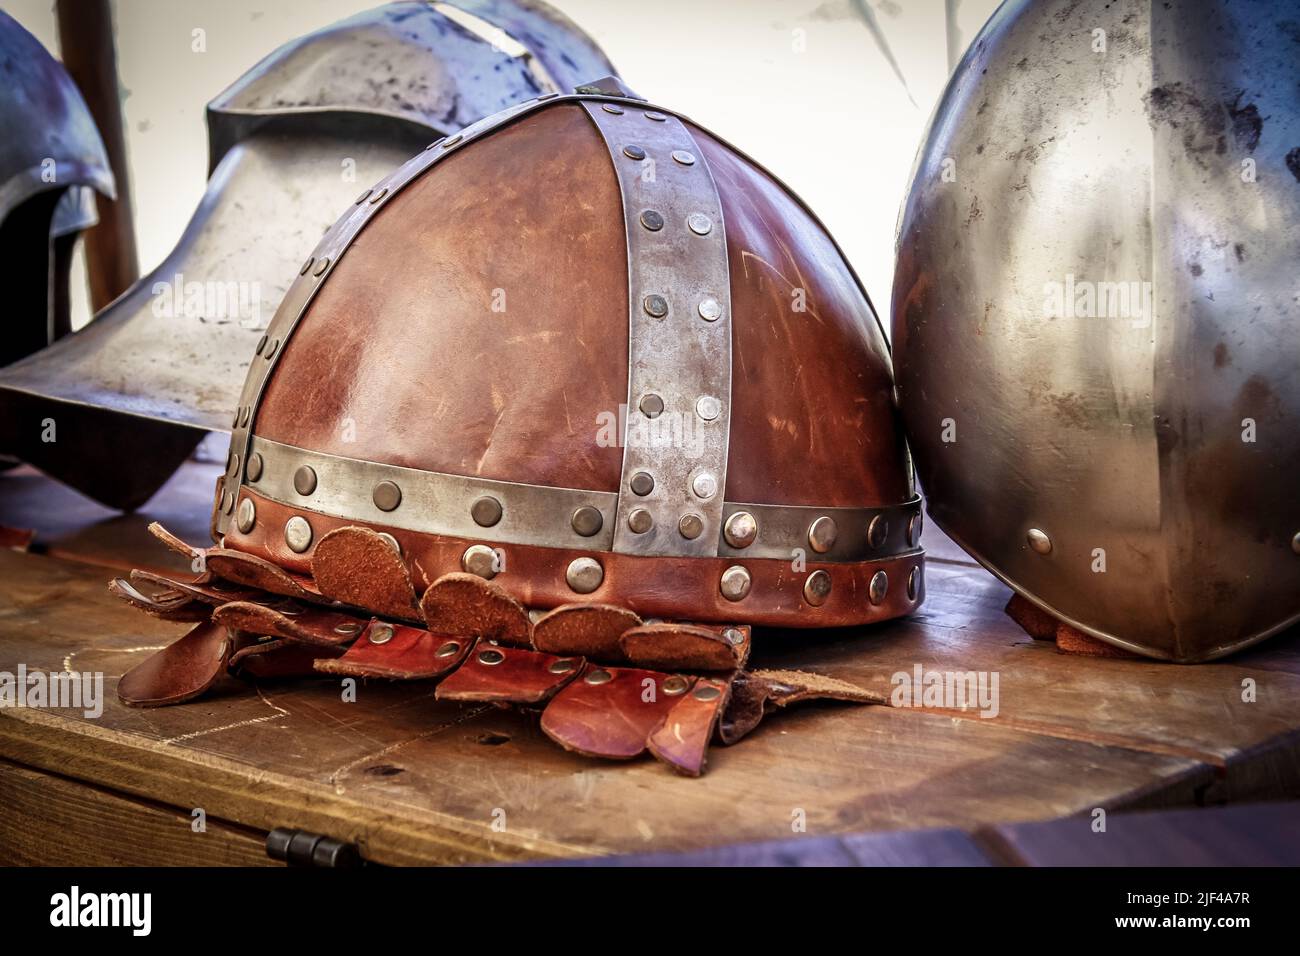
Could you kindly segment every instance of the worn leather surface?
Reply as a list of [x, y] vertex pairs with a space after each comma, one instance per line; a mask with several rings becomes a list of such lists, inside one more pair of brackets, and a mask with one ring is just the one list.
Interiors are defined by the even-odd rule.
[[[527, 607], [548, 609], [581, 600], [621, 606], [641, 616], [728, 624], [736, 621], [792, 628], [844, 626], [891, 619], [915, 610], [924, 599], [923, 575], [915, 600], [908, 597], [906, 584], [911, 568], [924, 566], [923, 554], [875, 562], [833, 564], [808, 561], [806, 569], [796, 573], [787, 559], [649, 558], [632, 555], [519, 545], [498, 545], [506, 556], [506, 569], [492, 580]], [[225, 535], [225, 547], [286, 562], [284, 566], [299, 575], [310, 572], [310, 554], [283, 558], [284, 523], [294, 514], [308, 515], [318, 539], [337, 528], [360, 525], [391, 534], [399, 543], [418, 592], [441, 574], [460, 571], [462, 554], [472, 544], [496, 545], [490, 538], [477, 540], [423, 535], [387, 526], [361, 523], [291, 508], [245, 490], [256, 502], [258, 522], [248, 535], [233, 529]], [[578, 556], [595, 556], [604, 567], [604, 583], [591, 594], [578, 596], [566, 584], [565, 573], [568, 563]], [[735, 563], [747, 568], [754, 580], [750, 595], [740, 602], [730, 602], [721, 595], [718, 585], [723, 571]], [[832, 576], [832, 593], [822, 607], [812, 607], [804, 600], [803, 587], [806, 575], [822, 567]], [[884, 602], [875, 606], [868, 600], [869, 582], [876, 571], [886, 570], [890, 583]]]
[[198, 696], [211, 687], [225, 670], [232, 642], [225, 627], [209, 622], [199, 624], [177, 641], [145, 660], [122, 676], [117, 685], [118, 697], [128, 706], [149, 707], [180, 703]]
[[[369, 623], [363, 635], [355, 641], [342, 657], [319, 660], [315, 666], [318, 671], [337, 674], [395, 679], [437, 679], [451, 672], [463, 661], [475, 642], [467, 637], [432, 633], [424, 629], [400, 624], [389, 624], [376, 620]], [[391, 637], [377, 644], [373, 638], [385, 636], [391, 630]]]
[[[461, 667], [439, 684], [435, 696], [441, 700], [450, 700], [506, 703], [533, 706], [546, 702], [580, 673], [584, 663], [581, 658], [568, 658], [494, 643], [481, 638], [467, 656]], [[561, 661], [566, 662], [563, 670], [555, 666]]]
[[713, 738], [717, 724], [728, 703], [732, 678], [728, 676], [724, 678], [699, 677], [690, 691], [679, 698], [647, 740], [647, 747], [653, 755], [685, 775], [700, 776], [704, 771], [709, 745]]
[[[669, 622], [639, 625], [620, 636], [620, 646], [627, 659], [638, 665], [670, 670], [732, 671], [742, 666], [748, 655], [750, 630], [747, 626], [730, 628]], [[741, 638], [739, 643], [734, 643], [725, 635], [728, 630], [736, 632]]]
[[169, 587], [137, 588], [133, 582], [120, 578], [109, 581], [109, 592], [137, 609], [164, 620], [186, 622], [207, 621], [211, 615], [211, 606], [177, 589]]
[[261, 644], [242, 648], [233, 655], [230, 662], [232, 674], [242, 677], [268, 679], [283, 679], [309, 677], [316, 673], [318, 663], [342, 654], [342, 648], [300, 644], [290, 640], [274, 638]]
[[288, 573], [270, 561], [252, 554], [224, 548], [211, 548], [204, 554], [207, 569], [226, 579], [249, 587], [304, 600], [320, 599], [319, 593], [305, 575]]
[[[541, 729], [553, 740], [569, 750], [590, 756], [618, 759], [632, 759], [645, 751], [648, 737], [682, 695], [664, 693], [664, 681], [672, 675], [636, 668], [609, 667], [590, 663], [582, 674], [560, 692], [542, 714]], [[608, 673], [612, 678], [602, 683], [593, 683], [593, 674]]]
[[530, 646], [531, 622], [525, 608], [503, 589], [475, 575], [453, 571], [437, 579], [424, 593], [420, 602], [420, 611], [429, 628], [441, 633], [466, 635], [491, 639], [507, 645]]
[[254, 427], [259, 436], [342, 456], [462, 475], [612, 492], [620, 481], [622, 449], [596, 445], [597, 416], [627, 403], [627, 253], [620, 195], [607, 149], [581, 107], [564, 103], [524, 119], [439, 162], [435, 173], [418, 178], [373, 218], [339, 262], [289, 339], [265, 392]]
[[354, 615], [341, 613], [290, 601], [281, 601], [274, 605], [245, 601], [233, 601], [216, 608], [212, 613], [213, 620], [233, 630], [240, 630], [259, 635], [275, 636], [310, 645], [333, 646], [353, 642], [365, 628], [367, 621]]
[[311, 562], [312, 578], [322, 594], [342, 603], [365, 608], [383, 616], [409, 620], [420, 620], [417, 597], [405, 564], [392, 546], [371, 529], [357, 527], [344, 527], [330, 532], [315, 546]]
[[257, 589], [246, 588], [220, 578], [210, 573], [205, 573], [187, 581], [172, 576], [135, 568], [130, 574], [130, 581], [138, 587], [143, 586], [168, 589], [177, 591], [213, 606], [235, 600], [245, 600], [264, 593]]
[[625, 632], [640, 625], [641, 619], [633, 613], [617, 606], [600, 604], [573, 604], [559, 607], [538, 618], [533, 625], [533, 646], [542, 651], [555, 654], [588, 657], [606, 662], [617, 663], [626, 660], [619, 640]]

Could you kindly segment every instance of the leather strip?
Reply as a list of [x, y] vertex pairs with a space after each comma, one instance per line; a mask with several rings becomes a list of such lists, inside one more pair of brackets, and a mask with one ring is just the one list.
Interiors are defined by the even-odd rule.
[[670, 670], [733, 671], [743, 666], [750, 646], [749, 628], [736, 626], [716, 627], [678, 623], [658, 622], [631, 629], [621, 636], [620, 645], [626, 658], [639, 666]]
[[213, 620], [229, 628], [261, 636], [273, 636], [315, 646], [335, 646], [353, 641], [363, 632], [366, 621], [355, 616], [308, 606], [292, 606], [291, 602], [283, 602], [278, 608], [248, 601], [237, 601], [223, 605], [212, 612]]
[[437, 686], [435, 697], [440, 700], [506, 703], [534, 707], [548, 701], [583, 670], [583, 658], [567, 658], [515, 647], [500, 646], [486, 640], [478, 640], [458, 669]]
[[[686, 125], [674, 116], [630, 102], [612, 110], [593, 102], [582, 104], [608, 146], [622, 197], [627, 239], [629, 286], [629, 386], [625, 443], [613, 548], [620, 553], [672, 556], [713, 556], [721, 533], [731, 407], [731, 288], [722, 206], [704, 155]], [[628, 522], [633, 511], [648, 512], [651, 527], [638, 531]], [[654, 480], [651, 490], [633, 489], [633, 477], [644, 474]], [[683, 520], [696, 523], [689, 536], [683, 532]]]
[[[586, 755], [614, 759], [632, 759], [645, 751], [647, 739], [683, 694], [689, 693], [691, 679], [637, 668], [605, 667], [589, 664], [582, 674], [559, 693], [543, 712], [540, 726], [546, 734], [565, 749]], [[670, 679], [683, 688], [679, 693], [672, 693]]]
[[224, 671], [232, 642], [224, 626], [211, 622], [199, 624], [181, 638], [137, 665], [120, 678], [117, 687], [118, 698], [127, 706], [150, 707], [177, 704], [199, 696], [211, 687]]
[[697, 680], [690, 692], [682, 696], [673, 706], [657, 729], [647, 738], [647, 747], [654, 756], [668, 764], [675, 770], [689, 776], [698, 777], [703, 773], [709, 747], [719, 720], [729, 700], [732, 681], [730, 677], [720, 679], [703, 677]]
[[151, 594], [145, 594], [125, 579], [119, 578], [109, 582], [109, 593], [132, 606], [162, 620], [185, 622], [207, 621], [213, 612], [210, 605], [174, 588], [163, 588]]
[[516, 646], [530, 646], [532, 623], [524, 607], [504, 590], [474, 575], [461, 572], [454, 572], [438, 578], [425, 592], [420, 603], [420, 611], [430, 629], [442, 633], [484, 638]]
[[421, 628], [372, 621], [363, 635], [340, 658], [319, 660], [316, 664], [316, 671], [345, 675], [394, 679], [437, 679], [456, 669], [466, 657], [474, 643], [472, 639], [431, 633]]
[[345, 604], [366, 608], [379, 615], [408, 620], [422, 620], [416, 593], [406, 566], [392, 544], [370, 529], [357, 527], [336, 529], [323, 537], [313, 551], [311, 566], [313, 579], [323, 595]]
[[609, 662], [620, 662], [625, 660], [619, 638], [627, 631], [640, 625], [642, 620], [635, 614], [618, 606], [601, 604], [576, 604], [562, 606], [540, 617], [533, 624], [532, 645], [540, 651], [555, 654], [586, 657]]

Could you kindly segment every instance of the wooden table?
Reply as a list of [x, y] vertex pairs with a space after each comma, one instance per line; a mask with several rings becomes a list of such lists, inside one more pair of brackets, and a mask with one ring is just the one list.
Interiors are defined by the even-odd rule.
[[[875, 838], [889, 858], [970, 863], [996, 828], [1080, 814], [1069, 825], [1087, 829], [1093, 813], [1287, 798], [1300, 795], [1300, 634], [1293, 632], [1223, 662], [1193, 667], [1066, 655], [1028, 637], [1002, 613], [1010, 592], [929, 528], [928, 600], [911, 620], [846, 631], [762, 634], [755, 640], [757, 666], [799, 666], [890, 694], [892, 674], [913, 669], [998, 672], [1000, 713], [814, 704], [771, 718], [738, 747], [714, 747], [706, 777], [683, 779], [649, 758], [626, 764], [595, 762], [551, 745], [527, 715], [436, 702], [428, 685], [363, 682], [357, 703], [343, 703], [337, 679], [252, 684], [231, 680], [192, 704], [155, 710], [127, 709], [115, 700], [116, 677], [186, 628], [150, 619], [109, 597], [106, 581], [131, 566], [177, 566], [144, 530], [154, 518], [194, 543], [205, 543], [214, 467], [189, 463], [140, 514], [118, 516], [23, 468], [0, 476], [0, 525], [37, 529], [32, 553], [0, 550], [0, 670], [103, 671], [107, 703], [99, 720], [61, 710], [0, 709], [0, 862], [107, 863], [262, 863], [265, 832], [286, 825], [357, 843], [368, 860], [386, 863], [456, 863], [692, 850], [794, 837], [793, 821], [807, 821], [799, 839], [815, 840], [868, 831], [928, 831]], [[194, 809], [205, 812], [205, 832], [191, 829]], [[1255, 682], [1255, 702], [1243, 701], [1243, 680]]]

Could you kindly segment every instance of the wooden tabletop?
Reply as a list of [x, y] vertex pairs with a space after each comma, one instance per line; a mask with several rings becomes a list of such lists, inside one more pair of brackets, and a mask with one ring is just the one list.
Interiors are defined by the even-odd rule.
[[[1072, 656], [1029, 638], [1002, 612], [1010, 592], [934, 530], [926, 529], [928, 600], [913, 618], [869, 628], [821, 632], [757, 632], [754, 665], [823, 672], [890, 695], [892, 675], [914, 669], [997, 673], [1000, 712], [814, 704], [775, 715], [735, 748], [714, 747], [703, 779], [683, 779], [649, 758], [625, 764], [587, 760], [553, 746], [527, 714], [434, 701], [429, 685], [363, 681], [357, 703], [342, 702], [338, 679], [251, 683], [230, 679], [199, 702], [143, 711], [118, 705], [114, 688], [120, 674], [186, 630], [133, 611], [108, 595], [106, 581], [132, 566], [178, 567], [144, 529], [154, 519], [196, 544], [205, 543], [214, 466], [190, 463], [139, 515], [118, 516], [24, 468], [0, 475], [0, 525], [36, 529], [32, 552], [0, 551], [0, 670], [103, 671], [107, 701], [98, 720], [71, 711], [5, 708], [0, 713], [0, 844], [12, 846], [11, 858], [84, 837], [100, 847], [86, 862], [259, 862], [265, 831], [287, 825], [357, 843], [368, 860], [391, 863], [450, 863], [695, 850], [742, 842], [832, 838], [864, 831], [940, 830], [936, 846], [963, 857], [967, 836], [990, 828], [1076, 815], [1084, 828], [1095, 810], [1183, 807], [1294, 796], [1300, 788], [1300, 636], [1294, 631], [1224, 661], [1196, 666]], [[203, 834], [191, 828], [195, 808], [206, 816]]]

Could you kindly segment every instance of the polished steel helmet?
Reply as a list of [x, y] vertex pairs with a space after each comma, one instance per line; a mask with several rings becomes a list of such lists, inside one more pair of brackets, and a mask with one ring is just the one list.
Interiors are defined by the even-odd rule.
[[1180, 661], [1208, 660], [1263, 639], [1300, 618], [1300, 327], [1300, 2], [1158, 3], [1134, 0], [1008, 0], [977, 37], [947, 86], [918, 157], [899, 229], [891, 324], [898, 395], [930, 516], [965, 549], [1026, 598], [1087, 634], [1146, 655]]
[[[392, 2], [293, 41], [267, 57], [207, 106], [211, 176], [203, 199], [173, 251], [81, 331], [0, 375], [0, 452], [14, 453], [105, 504], [130, 509], [146, 501], [207, 432], [231, 428], [230, 414], [255, 346], [279, 304], [296, 265], [364, 185], [387, 173], [430, 141], [511, 104], [576, 85], [613, 69], [590, 37], [539, 0], [458, 0], [454, 3]], [[43, 442], [41, 422], [51, 417], [58, 425], [58, 442]]]
[[35, 352], [70, 330], [68, 267], [76, 235], [96, 222], [94, 193], [114, 197], [114, 183], [101, 138], [79, 90], [63, 66], [52, 57], [37, 40], [4, 11], [0, 10], [0, 65], [5, 81], [0, 93], [0, 258], [5, 264], [7, 313], [0, 343], [0, 367]]

